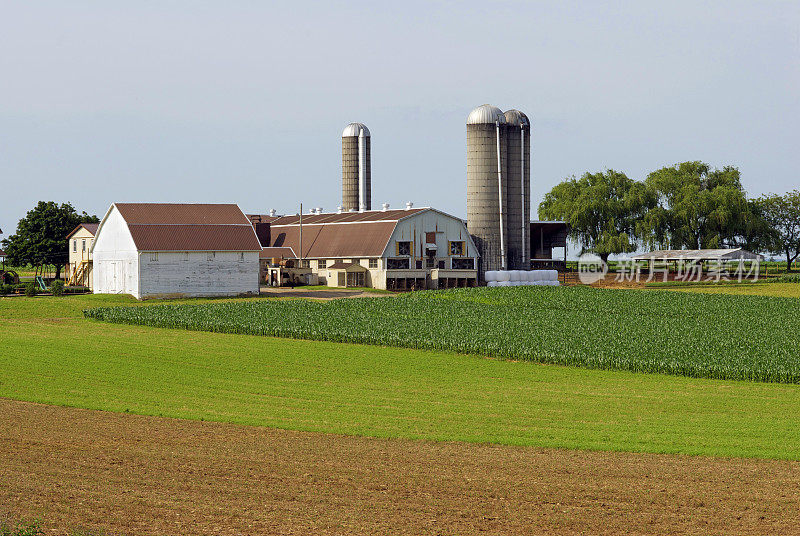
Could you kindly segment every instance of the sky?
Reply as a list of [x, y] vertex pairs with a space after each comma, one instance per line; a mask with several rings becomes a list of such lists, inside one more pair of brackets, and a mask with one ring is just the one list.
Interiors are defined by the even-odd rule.
[[235, 202], [246, 212], [297, 213], [300, 204], [334, 210], [341, 201], [341, 131], [350, 121], [364, 122], [372, 133], [372, 208], [384, 202], [400, 208], [408, 201], [466, 217], [466, 118], [472, 108], [485, 103], [523, 110], [532, 120], [532, 206], [536, 208], [546, 192], [564, 178], [612, 168], [639, 180], [660, 167], [690, 160], [738, 167], [749, 195], [800, 189], [800, 2], [781, 2], [341, 2], [189, 1], [0, 2], [0, 225], [6, 238], [38, 200], [64, 201], [101, 218], [112, 202]]

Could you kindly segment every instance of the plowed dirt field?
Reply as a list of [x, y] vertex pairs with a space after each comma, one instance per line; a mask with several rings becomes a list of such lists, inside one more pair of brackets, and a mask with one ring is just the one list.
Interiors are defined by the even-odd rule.
[[606, 453], [452, 443], [373, 439], [131, 415], [50, 406], [0, 399], [0, 518], [41, 518], [48, 533], [61, 534], [80, 528], [125, 535], [278, 534], [788, 534], [800, 532], [800, 462], [620, 453]]

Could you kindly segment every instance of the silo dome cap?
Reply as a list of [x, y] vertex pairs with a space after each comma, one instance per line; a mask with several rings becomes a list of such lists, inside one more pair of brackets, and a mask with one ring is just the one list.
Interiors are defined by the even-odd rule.
[[351, 123], [345, 127], [342, 133], [342, 137], [346, 137], [359, 136], [361, 128], [363, 130], [365, 136], [369, 137], [370, 133], [369, 129], [362, 123], [355, 122]]
[[529, 120], [526, 114], [518, 110], [513, 109], [505, 112], [505, 117], [508, 124], [515, 126], [529, 126], [530, 124]]
[[502, 111], [498, 108], [488, 104], [484, 104], [471, 111], [467, 119], [467, 125], [474, 124], [494, 124], [498, 121], [502, 124], [506, 124], [506, 119]]

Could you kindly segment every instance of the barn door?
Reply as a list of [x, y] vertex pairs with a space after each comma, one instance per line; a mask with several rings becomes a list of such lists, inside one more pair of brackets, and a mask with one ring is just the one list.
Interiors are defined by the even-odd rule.
[[116, 293], [116, 262], [108, 262], [108, 269], [105, 274], [106, 278], [106, 292], [111, 293]]

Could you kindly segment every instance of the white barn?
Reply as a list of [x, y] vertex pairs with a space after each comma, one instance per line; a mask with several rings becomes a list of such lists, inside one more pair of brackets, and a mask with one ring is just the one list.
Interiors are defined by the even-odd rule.
[[116, 203], [111, 205], [98, 227], [91, 251], [93, 258], [93, 292], [98, 293], [129, 294], [139, 299], [161, 297], [227, 296], [259, 294], [259, 255], [261, 247], [250, 221], [235, 204], [173, 204], [151, 203]]

